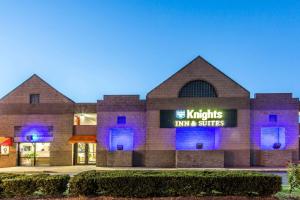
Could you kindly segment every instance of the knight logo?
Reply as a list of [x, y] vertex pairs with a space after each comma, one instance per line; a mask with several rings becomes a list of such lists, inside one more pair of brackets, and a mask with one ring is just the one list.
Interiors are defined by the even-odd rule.
[[184, 110], [177, 110], [176, 113], [176, 118], [179, 119], [184, 119], [186, 116], [186, 111]]

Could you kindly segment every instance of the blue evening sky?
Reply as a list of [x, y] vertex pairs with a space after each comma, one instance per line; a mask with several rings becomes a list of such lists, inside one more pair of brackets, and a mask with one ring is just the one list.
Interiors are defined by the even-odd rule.
[[0, 5], [0, 96], [3, 96], [33, 74], [36, 73], [53, 86], [76, 102], [94, 102], [105, 94], [139, 94], [144, 98], [147, 92], [159, 84], [197, 56], [200, 55], [249, 90], [252, 94], [260, 92], [293, 92], [295, 97], [300, 97], [300, 0], [180, 0], [119, 0], [78, 1], [72, 0], [27, 1], [1, 0]]

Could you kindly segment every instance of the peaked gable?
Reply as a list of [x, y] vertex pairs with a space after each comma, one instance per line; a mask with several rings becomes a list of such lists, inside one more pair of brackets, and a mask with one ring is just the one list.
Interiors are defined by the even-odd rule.
[[21, 84], [16, 88], [0, 99], [0, 103], [29, 103], [29, 98], [30, 94], [39, 94], [40, 96], [40, 103], [74, 103], [73, 101], [58, 91], [41, 78], [37, 75], [35, 74]]
[[177, 98], [179, 92], [184, 85], [191, 81], [196, 80], [202, 80], [207, 82], [214, 86], [216, 90], [219, 97], [250, 97], [250, 92], [240, 85], [211, 64], [204, 59], [202, 57], [198, 56], [188, 64], [181, 69], [162, 83], [152, 90], [147, 94], [147, 98]]

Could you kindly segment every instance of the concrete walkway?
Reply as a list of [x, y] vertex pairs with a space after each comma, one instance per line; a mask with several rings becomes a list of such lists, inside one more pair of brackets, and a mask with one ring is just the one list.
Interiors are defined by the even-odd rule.
[[288, 170], [285, 168], [187, 168], [189, 169], [181, 168], [153, 168], [135, 167], [127, 168], [129, 167], [121, 168], [114, 168], [98, 167], [89, 165], [86, 165], [82, 166], [60, 166], [38, 167], [16, 167], [4, 168], [0, 168], [0, 173], [40, 173], [61, 174], [67, 174], [74, 175], [81, 172], [91, 170], [231, 170], [248, 171], [269, 172], [285, 172]]

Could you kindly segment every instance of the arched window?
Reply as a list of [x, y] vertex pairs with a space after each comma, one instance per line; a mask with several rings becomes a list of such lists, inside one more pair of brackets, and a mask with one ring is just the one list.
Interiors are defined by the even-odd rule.
[[180, 91], [178, 96], [181, 98], [182, 97], [217, 97], [217, 94], [215, 88], [209, 83], [205, 81], [200, 80], [197, 80], [189, 82], [182, 87]]

